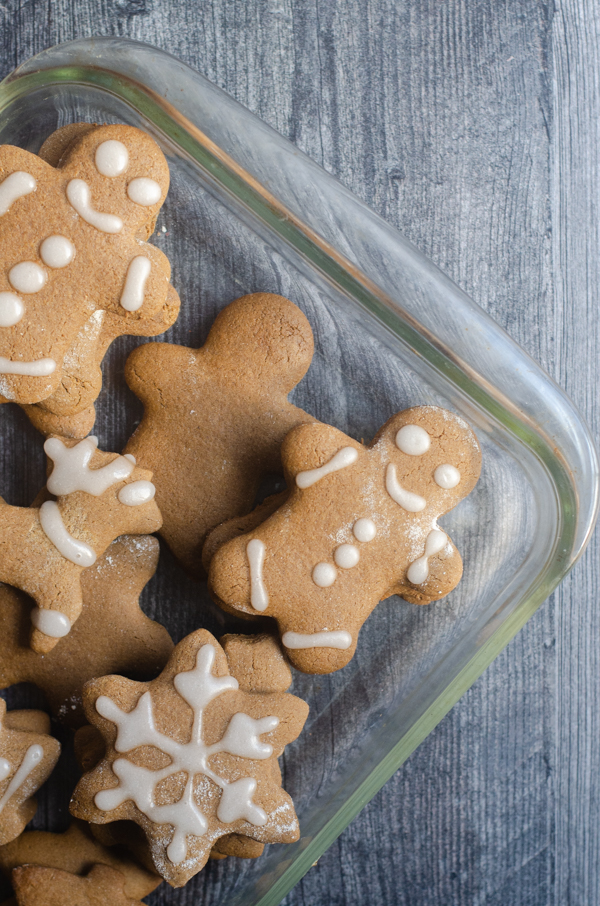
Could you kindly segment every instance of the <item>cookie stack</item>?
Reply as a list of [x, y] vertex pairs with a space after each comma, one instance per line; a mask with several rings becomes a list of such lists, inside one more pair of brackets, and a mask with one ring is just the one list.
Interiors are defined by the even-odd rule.
[[[308, 674], [328, 673], [344, 667], [355, 653], [361, 626], [379, 601], [394, 593], [419, 605], [444, 597], [460, 580], [463, 562], [438, 520], [471, 491], [480, 475], [481, 453], [473, 431], [452, 412], [428, 406], [405, 410], [390, 418], [367, 447], [291, 404], [287, 396], [308, 370], [313, 354], [312, 329], [300, 309], [281, 296], [261, 292], [235, 300], [220, 313], [200, 350], [160, 342], [139, 346], [126, 361], [125, 379], [144, 406], [144, 417], [122, 453], [100, 451], [92, 431], [101, 379], [100, 363], [110, 343], [120, 335], [154, 336], [173, 324], [180, 308], [166, 256], [147, 243], [169, 188], [166, 158], [151, 137], [133, 127], [74, 124], [51, 135], [37, 156], [12, 146], [0, 149], [0, 401], [18, 403], [45, 438], [48, 482], [29, 509], [0, 503], [0, 688], [28, 680], [43, 690], [54, 717], [76, 731], [73, 745], [83, 773], [70, 801], [74, 822], [66, 833], [22, 832], [36, 810], [32, 795], [50, 775], [61, 749], [43, 712], [0, 709], [0, 868], [10, 876], [19, 906], [48, 903], [135, 904], [163, 880], [179, 888], [213, 858], [260, 856], [266, 843], [297, 841], [300, 829], [291, 798], [282, 788], [278, 757], [303, 729], [309, 706], [289, 691], [293, 667]], [[174, 646], [166, 630], [139, 610], [139, 595], [158, 567], [157, 531], [188, 575], [207, 583], [216, 605], [248, 621], [248, 633], [216, 638], [200, 628]], [[263, 476], [283, 473], [287, 490], [254, 506]]]

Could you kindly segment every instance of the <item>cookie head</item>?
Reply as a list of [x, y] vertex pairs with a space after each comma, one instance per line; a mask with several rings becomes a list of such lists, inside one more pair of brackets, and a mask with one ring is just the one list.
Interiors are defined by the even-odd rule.
[[286, 394], [291, 391], [305, 374], [311, 362], [314, 349], [314, 342], [311, 328], [305, 316], [299, 308], [283, 296], [267, 293], [255, 293], [240, 298], [221, 311], [211, 330], [204, 349], [207, 356], [217, 358], [220, 368], [244, 375], [246, 379], [248, 375], [264, 383], [268, 392], [274, 389]]
[[418, 407], [401, 412], [390, 419], [378, 433], [373, 443], [381, 458], [384, 482], [387, 494], [409, 513], [430, 510], [438, 516], [448, 512], [472, 491], [479, 477], [481, 466], [481, 451], [473, 431], [461, 418], [446, 410], [435, 407]]

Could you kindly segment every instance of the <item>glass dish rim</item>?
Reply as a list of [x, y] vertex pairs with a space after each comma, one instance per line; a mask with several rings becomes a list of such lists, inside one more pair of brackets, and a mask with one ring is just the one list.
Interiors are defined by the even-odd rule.
[[[420, 353], [453, 384], [521, 440], [549, 472], [556, 492], [560, 520], [552, 556], [511, 612], [449, 684], [352, 793], [258, 902], [257, 906], [271, 906], [283, 898], [483, 672], [565, 576], [585, 549], [598, 515], [598, 464], [593, 442], [581, 417], [562, 393], [584, 441], [588, 472], [594, 481], [592, 499], [582, 503], [577, 484], [566, 458], [540, 432], [533, 431], [514, 406], [503, 407], [500, 400], [474, 379], [466, 375], [464, 363], [454, 361], [447, 348], [440, 349], [430, 331], [399, 305], [390, 305], [388, 294], [317, 232], [303, 222], [212, 141], [172, 103], [149, 86], [115, 67], [97, 65], [97, 47], [134, 46], [174, 62], [194, 76], [199, 86], [208, 80], [164, 51], [144, 43], [120, 38], [94, 37], [57, 45], [28, 60], [0, 83], [0, 118], [13, 102], [35, 90], [57, 84], [89, 87], [114, 95], [129, 105], [195, 160], [243, 204], [259, 209], [263, 222], [342, 287], [362, 309], [382, 323], [398, 339]], [[306, 158], [291, 143], [274, 133], [300, 156]], [[348, 194], [334, 178], [322, 171], [326, 178]], [[222, 91], [230, 104], [241, 106]], [[259, 119], [253, 114], [243, 108], [246, 116]], [[465, 381], [470, 382], [470, 391], [465, 390]]]

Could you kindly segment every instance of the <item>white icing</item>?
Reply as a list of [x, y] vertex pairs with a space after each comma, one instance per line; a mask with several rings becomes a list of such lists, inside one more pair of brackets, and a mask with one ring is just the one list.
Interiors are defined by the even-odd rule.
[[299, 488], [303, 489], [311, 486], [329, 474], [342, 469], [354, 463], [358, 458], [358, 451], [353, 447], [345, 447], [338, 451], [327, 463], [320, 467], [310, 470], [299, 472], [296, 477], [296, 483]]
[[9, 327], [13, 326], [19, 322], [23, 316], [25, 308], [23, 303], [19, 296], [13, 293], [5, 291], [0, 293], [0, 327]]
[[95, 157], [95, 164], [96, 168], [101, 175], [112, 178], [119, 176], [126, 171], [129, 163], [129, 154], [127, 148], [122, 142], [113, 139], [102, 142], [96, 150]]
[[56, 502], [52, 501], [45, 501], [40, 508], [39, 516], [42, 529], [51, 542], [62, 556], [79, 566], [84, 568], [93, 565], [96, 560], [96, 553], [92, 548], [83, 542], [76, 539], [70, 534], [64, 525], [60, 511]]
[[75, 247], [71, 241], [66, 237], [61, 235], [53, 235], [46, 238], [42, 243], [40, 247], [40, 256], [43, 262], [49, 267], [55, 269], [62, 269], [72, 262], [75, 255]]
[[144, 256], [136, 256], [131, 261], [128, 268], [124, 287], [120, 299], [121, 306], [126, 310], [132, 312], [136, 311], [143, 305], [146, 283], [151, 271], [151, 263], [149, 259]]
[[34, 627], [46, 635], [52, 638], [63, 638], [70, 632], [72, 624], [68, 617], [58, 611], [49, 609], [36, 607], [31, 612], [31, 621]]
[[460, 483], [461, 477], [459, 470], [454, 466], [450, 464], [442, 464], [435, 469], [434, 476], [434, 481], [441, 489], [452, 489]]
[[135, 203], [141, 206], [151, 206], [160, 201], [162, 195], [162, 191], [158, 182], [146, 177], [141, 177], [135, 179], [130, 182], [127, 188], [127, 193], [130, 199]]
[[325, 562], [321, 562], [315, 566], [312, 572], [312, 578], [314, 583], [319, 587], [329, 587], [334, 584], [337, 577], [337, 572], [335, 568], [332, 564]]
[[35, 262], [29, 261], [22, 261], [11, 268], [8, 274], [9, 281], [14, 289], [24, 294], [33, 294], [39, 292], [43, 287], [47, 280], [47, 275], [43, 268]]
[[353, 533], [356, 539], [361, 542], [366, 543], [370, 542], [375, 538], [377, 531], [375, 524], [370, 518], [361, 518], [355, 522], [353, 529]]
[[[203, 836], [208, 828], [208, 821], [196, 802], [194, 784], [197, 775], [204, 775], [222, 790], [217, 814], [218, 820], [228, 824], [241, 819], [262, 827], [267, 821], [267, 814], [251, 800], [258, 785], [253, 777], [247, 777], [228, 782], [209, 766], [210, 757], [222, 751], [242, 758], [265, 759], [273, 755], [272, 745], [260, 741], [260, 736], [275, 729], [279, 724], [279, 718], [272, 716], [255, 719], [241, 712], [233, 715], [221, 740], [208, 747], [202, 740], [202, 722], [204, 709], [214, 699], [225, 692], [238, 690], [238, 682], [231, 676], [216, 677], [212, 673], [216, 652], [211, 644], [207, 644], [198, 650], [194, 669], [175, 675], [174, 686], [180, 696], [191, 706], [194, 716], [190, 740], [184, 744], [161, 733], [155, 725], [151, 692], [144, 692], [131, 712], [125, 713], [108, 696], [99, 696], [95, 706], [99, 714], [114, 723], [118, 730], [114, 749], [121, 754], [145, 745], [152, 746], [170, 757], [170, 763], [164, 768], [153, 771], [136, 765], [124, 758], [117, 759], [111, 767], [119, 782], [118, 786], [100, 791], [95, 797], [95, 804], [101, 811], [112, 811], [128, 800], [133, 801], [139, 810], [157, 825], [168, 824], [174, 828], [166, 854], [173, 864], [179, 864], [187, 857], [187, 835]], [[178, 801], [170, 804], [156, 805], [154, 799], [155, 791], [164, 779], [184, 771], [187, 777], [184, 793]]]
[[51, 494], [58, 496], [65, 495], [78, 491], [83, 491], [95, 496], [100, 496], [113, 485], [128, 478], [133, 471], [134, 465], [128, 458], [121, 456], [101, 468], [90, 469], [89, 464], [98, 444], [96, 436], [89, 436], [72, 447], [66, 446], [58, 437], [49, 438], [44, 445], [44, 450], [55, 466], [47, 482], [47, 487]]
[[156, 488], [152, 482], [145, 480], [139, 480], [124, 486], [118, 493], [118, 498], [121, 503], [127, 506], [139, 506], [148, 502], [154, 498], [156, 492]]
[[396, 446], [404, 453], [413, 456], [421, 456], [429, 450], [431, 443], [430, 437], [426, 430], [417, 425], [405, 425], [397, 432], [395, 440]]
[[9, 775], [13, 766], [4, 758], [0, 756], [0, 783], [4, 781]]
[[254, 609], [261, 612], [267, 609], [269, 601], [269, 597], [264, 584], [263, 575], [263, 568], [265, 553], [265, 544], [259, 539], [252, 539], [248, 544], [246, 548], [246, 553], [249, 565], [251, 585], [251, 595], [250, 593], [251, 604]]
[[66, 193], [68, 201], [83, 220], [101, 232], [112, 234], [120, 232], [123, 228], [123, 222], [120, 217], [108, 213], [100, 212], [94, 209], [91, 203], [91, 195], [90, 188], [84, 180], [78, 179], [72, 179], [67, 185]]
[[56, 362], [50, 358], [45, 358], [30, 362], [22, 361], [12, 361], [4, 357], [0, 357], [0, 374], [9, 374], [35, 377], [48, 376], [54, 372], [56, 368]]
[[37, 186], [36, 180], [32, 175], [22, 171], [17, 171], [6, 177], [0, 185], [0, 216], [5, 214], [16, 200], [33, 192]]
[[[9, 801], [24, 783], [35, 768], [42, 760], [44, 756], [44, 751], [41, 745], [35, 744], [28, 748], [21, 764], [11, 780], [4, 794], [0, 800], [0, 814]], [[6, 764], [9, 764], [9, 771], [11, 766], [5, 759], [2, 759], [4, 769]], [[6, 779], [6, 773], [3, 779]]]
[[398, 483], [395, 464], [389, 463], [386, 470], [385, 481], [386, 489], [391, 498], [405, 510], [412, 513], [421, 512], [426, 506], [426, 500], [422, 497], [406, 490]]
[[305, 634], [288, 631], [283, 634], [282, 641], [285, 647], [289, 649], [322, 648], [332, 648], [344, 650], [349, 648], [352, 643], [352, 637], [350, 633], [346, 631], [341, 630], [339, 631], [324, 631], [313, 633]]
[[344, 569], [350, 569], [358, 564], [360, 557], [359, 551], [357, 547], [351, 544], [342, 544], [337, 547], [334, 553], [334, 560], [337, 566]]
[[438, 529], [433, 529], [427, 536], [424, 555], [412, 563], [407, 570], [407, 577], [411, 584], [418, 585], [425, 583], [429, 575], [429, 566], [428, 559], [443, 550], [446, 545], [448, 539], [445, 533]]

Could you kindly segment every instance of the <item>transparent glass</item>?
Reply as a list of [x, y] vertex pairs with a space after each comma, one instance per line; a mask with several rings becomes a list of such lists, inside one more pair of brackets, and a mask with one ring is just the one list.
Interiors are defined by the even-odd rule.
[[[293, 690], [309, 702], [311, 711], [305, 731], [284, 757], [284, 784], [295, 800], [303, 834], [296, 845], [269, 847], [261, 860], [212, 863], [182, 893], [161, 887], [148, 903], [277, 904], [461, 696], [561, 580], [583, 550], [595, 522], [598, 502], [598, 461], [587, 428], [566, 395], [486, 314], [419, 252], [332, 177], [216, 86], [172, 57], [149, 46], [119, 39], [90, 39], [47, 50], [18, 69], [0, 85], [0, 141], [35, 150], [56, 127], [72, 121], [124, 122], [143, 127], [159, 141], [171, 164], [172, 186], [153, 239], [173, 260], [173, 281], [183, 300], [181, 318], [168, 335], [169, 341], [196, 346], [202, 343], [218, 310], [238, 295], [257, 290], [279, 291], [302, 307], [314, 327], [316, 359], [292, 398], [296, 404], [357, 438], [369, 439], [391, 413], [411, 405], [431, 402], [454, 409], [475, 427], [484, 451], [482, 481], [472, 495], [443, 520], [465, 561], [465, 575], [459, 587], [444, 601], [423, 609], [393, 598], [379, 605], [363, 628], [356, 657], [346, 669], [325, 678], [296, 675]], [[166, 552], [142, 602], [148, 613], [162, 619], [177, 640], [200, 624], [220, 633], [231, 625], [210, 603], [205, 588], [186, 579]], [[114, 344], [105, 364], [105, 389], [99, 400], [97, 432], [106, 449], [121, 449], [141, 412], [121, 378], [125, 355], [139, 340], [123, 339]]]

